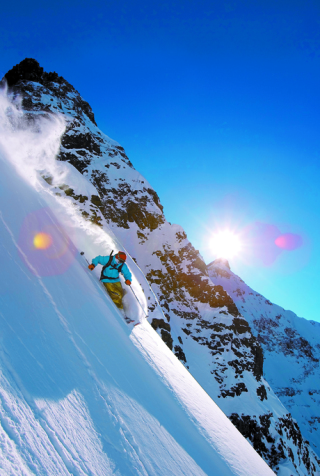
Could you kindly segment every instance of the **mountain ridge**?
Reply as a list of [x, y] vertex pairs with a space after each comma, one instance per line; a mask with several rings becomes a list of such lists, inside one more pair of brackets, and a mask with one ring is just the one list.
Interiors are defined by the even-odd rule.
[[[292, 311], [288, 311], [279, 306], [272, 303], [261, 295], [253, 290], [231, 271], [227, 272], [218, 262], [214, 262], [209, 265], [209, 273], [215, 283], [221, 283], [233, 298], [244, 315], [264, 350], [266, 369], [266, 378], [271, 384], [279, 398], [289, 410], [307, 435], [316, 451], [320, 446], [319, 433], [319, 421], [318, 413], [320, 389], [319, 375], [320, 347], [319, 343], [320, 335], [320, 323], [296, 316]], [[277, 367], [282, 380], [277, 379], [275, 373], [271, 370], [277, 357]], [[313, 384], [307, 383], [310, 376]], [[303, 387], [304, 383], [311, 386]], [[269, 358], [272, 362], [269, 366]]]
[[[274, 470], [280, 475], [289, 467], [298, 474], [314, 474], [319, 465], [317, 457], [313, 456], [290, 415], [277, 399], [268, 383], [263, 376], [263, 351], [259, 341], [242, 315], [234, 300], [221, 284], [210, 279], [208, 269], [199, 252], [192, 246], [181, 226], [169, 224], [165, 219], [158, 195], [139, 172], [135, 170], [121, 146], [101, 132], [87, 113], [86, 104], [75, 90], [64, 84], [64, 80], [42, 84], [29, 81], [18, 68], [17, 82], [10, 87], [9, 94], [14, 102], [22, 97], [21, 106], [31, 122], [33, 115], [46, 117], [51, 114], [62, 114], [66, 121], [66, 130], [62, 137], [58, 160], [68, 162], [96, 187], [98, 194], [83, 195], [67, 184], [58, 183], [50, 173], [41, 173], [52, 193], [71, 200], [84, 217], [96, 226], [103, 227], [104, 219], [141, 268], [158, 299], [163, 313], [159, 319], [156, 300], [149, 303], [149, 319], [151, 324], [167, 345], [208, 393], [219, 405]], [[249, 422], [245, 422], [245, 417], [249, 417]]]

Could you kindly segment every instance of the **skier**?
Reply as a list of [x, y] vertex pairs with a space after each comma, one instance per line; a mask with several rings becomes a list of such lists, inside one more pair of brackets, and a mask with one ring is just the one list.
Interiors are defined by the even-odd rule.
[[106, 288], [108, 293], [115, 304], [119, 309], [123, 309], [122, 297], [124, 293], [121, 284], [119, 275], [120, 271], [124, 276], [126, 285], [131, 286], [132, 276], [125, 262], [126, 260], [126, 254], [120, 250], [116, 255], [113, 255], [113, 251], [109, 256], [98, 256], [92, 260], [92, 264], [87, 267], [92, 271], [99, 263], [103, 266], [100, 279]]

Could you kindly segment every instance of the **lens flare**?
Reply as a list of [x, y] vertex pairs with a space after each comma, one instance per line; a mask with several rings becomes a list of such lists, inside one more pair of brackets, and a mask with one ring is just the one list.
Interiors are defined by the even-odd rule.
[[214, 254], [219, 258], [223, 258], [228, 259], [232, 258], [237, 255], [238, 255], [241, 250], [242, 246], [239, 236], [229, 230], [224, 230], [217, 233], [213, 235], [211, 242], [211, 247]]
[[286, 233], [279, 236], [275, 239], [275, 243], [279, 248], [290, 251], [294, 250], [302, 246], [303, 242], [301, 236], [294, 234], [290, 233]]
[[[249, 252], [248, 259], [253, 265], [261, 264], [268, 267], [273, 266], [282, 255], [286, 255], [288, 251], [293, 251], [303, 247], [307, 251], [306, 243], [307, 244], [306, 238], [300, 235], [291, 233], [282, 233], [277, 225], [260, 222], [253, 222], [246, 227], [243, 232]], [[292, 257], [290, 263], [294, 263], [293, 259], [298, 260], [303, 259], [300, 257]]]
[[33, 242], [35, 248], [44, 250], [45, 249], [49, 248], [52, 244], [52, 237], [48, 233], [40, 232], [35, 235]]
[[71, 230], [66, 231], [57, 220], [49, 208], [43, 208], [30, 213], [23, 222], [20, 230], [19, 241], [20, 256], [22, 260], [32, 273], [42, 276], [52, 276], [61, 274], [67, 271], [67, 270], [74, 260], [76, 250], [70, 238]]

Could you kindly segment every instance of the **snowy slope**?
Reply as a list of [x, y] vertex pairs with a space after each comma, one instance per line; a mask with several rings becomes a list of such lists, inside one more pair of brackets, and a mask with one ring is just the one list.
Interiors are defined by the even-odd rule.
[[[92, 230], [93, 225], [75, 227], [74, 242], [69, 239], [67, 224], [73, 229], [76, 213], [61, 204], [61, 198], [49, 194], [45, 182], [30, 169], [28, 184], [4, 157], [11, 153], [8, 149], [0, 156], [0, 231], [1, 235], [0, 338], [0, 472], [4, 475], [162, 475], [263, 475], [274, 474], [192, 377], [145, 320], [134, 331], [128, 327], [101, 287], [95, 275], [89, 272], [74, 243], [88, 243], [88, 247], [97, 252], [101, 244]], [[52, 232], [53, 242], [48, 249], [36, 249], [30, 237], [44, 230]], [[104, 232], [105, 246], [118, 245], [111, 236]], [[140, 280], [139, 271], [131, 261], [130, 267]], [[137, 285], [136, 289], [145, 306], [145, 297]], [[13, 162], [17, 157], [18, 147], [13, 154]]]
[[[119, 247], [117, 241], [130, 253], [129, 265], [135, 269], [134, 287], [153, 327], [193, 376], [224, 411], [278, 475], [297, 474], [316, 474], [319, 463], [285, 408], [274, 394], [269, 384], [263, 377], [263, 350], [234, 302], [224, 288], [213, 283], [209, 278], [206, 266], [199, 252], [195, 250], [181, 227], [167, 222], [157, 194], [140, 173], [136, 171], [121, 146], [103, 133], [97, 126], [91, 108], [68, 82], [54, 73], [45, 73], [35, 60], [25, 60], [10, 71], [6, 76], [10, 86], [9, 94], [12, 101], [20, 107], [22, 118], [17, 117], [11, 110], [11, 121], [19, 125], [20, 152], [16, 154], [17, 133], [6, 135], [6, 143], [10, 143], [11, 158], [17, 165], [18, 172], [30, 175], [30, 167], [24, 167], [26, 162], [39, 172], [33, 174], [32, 182], [37, 189], [46, 192], [46, 199], [79, 250], [84, 249], [89, 259]], [[21, 135], [21, 128], [36, 129], [39, 121], [43, 130], [51, 140], [49, 149], [57, 155], [59, 162], [43, 156], [42, 150], [48, 150], [48, 141], [41, 147], [41, 134], [34, 138], [31, 149]], [[131, 294], [125, 296], [127, 310], [143, 316], [143, 312]], [[45, 127], [50, 123], [56, 127]]]
[[320, 323], [300, 318], [290, 311], [284, 310], [250, 288], [236, 275], [230, 269], [228, 263], [220, 260], [216, 260], [208, 266], [210, 276], [215, 284], [220, 284], [227, 290], [250, 325], [252, 331], [258, 339], [264, 351], [264, 375], [279, 398], [297, 421], [303, 434], [310, 442], [316, 451], [320, 451], [320, 371], [319, 367], [320, 355]]

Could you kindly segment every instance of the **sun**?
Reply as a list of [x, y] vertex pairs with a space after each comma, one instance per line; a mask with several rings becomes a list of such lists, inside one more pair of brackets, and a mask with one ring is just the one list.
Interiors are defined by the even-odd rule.
[[241, 249], [241, 242], [239, 236], [232, 232], [233, 231], [225, 230], [213, 234], [211, 242], [211, 248], [214, 254], [218, 258], [222, 258], [229, 259], [234, 257], [240, 253]]

